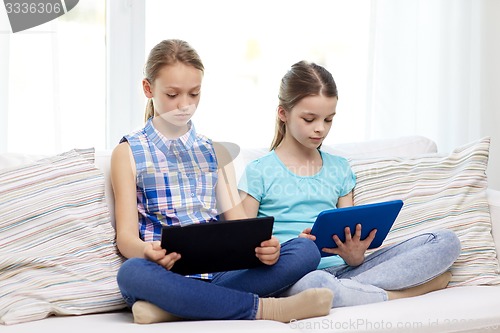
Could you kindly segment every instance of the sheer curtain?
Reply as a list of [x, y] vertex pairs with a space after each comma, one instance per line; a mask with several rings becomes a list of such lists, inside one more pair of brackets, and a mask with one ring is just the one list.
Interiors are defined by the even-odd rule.
[[499, 48], [500, 44], [500, 4], [494, 1], [452, 0], [377, 0], [372, 2], [371, 29], [367, 97], [365, 138], [379, 138], [413, 134], [428, 136], [436, 141], [440, 151], [447, 152], [459, 145], [487, 136], [492, 137], [488, 175], [492, 187], [500, 189], [500, 178], [497, 171], [500, 167], [500, 116], [500, 105], [494, 93], [490, 93], [493, 87], [500, 86]]
[[[406, 135], [423, 135], [435, 140], [441, 152], [447, 152], [458, 146], [485, 136], [492, 136], [489, 173], [491, 187], [500, 188], [500, 175], [492, 171], [500, 168], [500, 132], [498, 127], [499, 103], [491, 88], [500, 86], [499, 49], [500, 37], [500, 0], [364, 0], [357, 1], [333, 0], [287, 1], [255, 1], [250, 4], [222, 0], [204, 1], [194, 0], [184, 4], [161, 0], [147, 0], [145, 13], [146, 29], [145, 45], [148, 50], [163, 38], [185, 38], [199, 51], [206, 66], [203, 96], [195, 120], [202, 132], [217, 140], [235, 142], [243, 146], [267, 146], [274, 131], [273, 126], [279, 80], [293, 62], [303, 59], [317, 62], [327, 67], [333, 74], [339, 87], [339, 100], [336, 117], [327, 143], [389, 138]], [[188, 21], [181, 14], [162, 21], [162, 14], [171, 10], [190, 13]]]
[[[7, 112], [8, 104], [8, 96], [7, 91], [8, 81], [0, 77], [0, 153], [7, 150], [7, 139], [6, 135], [1, 133], [7, 133], [8, 125], [8, 116]], [[0, 57], [0, 73], [2, 73], [2, 77], [9, 76], [9, 58], [5, 51], [0, 51], [3, 53]], [[9, 39], [4, 36], [0, 35], [0, 50], [7, 50], [9, 47]], [[3, 23], [0, 27], [1, 30], [5, 29]]]
[[425, 135], [435, 140], [442, 152], [484, 136], [492, 136], [488, 175], [492, 188], [500, 189], [500, 139], [500, 100], [497, 96], [500, 83], [500, 0], [312, 0], [257, 0], [247, 3], [228, 0], [194, 0], [187, 2], [164, 0], [83, 0], [69, 13], [49, 23], [23, 33], [11, 34], [5, 11], [0, 12], [0, 151], [48, 153], [79, 147], [113, 148], [121, 136], [141, 126], [145, 101], [140, 84], [145, 58], [153, 45], [165, 38], [184, 38], [198, 50], [206, 66], [203, 96], [195, 120], [199, 131], [219, 141], [231, 141], [243, 146], [267, 146], [272, 138], [279, 80], [293, 62], [303, 59], [319, 62], [332, 72], [338, 84], [340, 97], [329, 143], [377, 139], [407, 135]]

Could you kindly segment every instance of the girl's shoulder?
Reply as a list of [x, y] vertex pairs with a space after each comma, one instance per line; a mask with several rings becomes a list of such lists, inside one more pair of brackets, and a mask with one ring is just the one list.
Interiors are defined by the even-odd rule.
[[268, 164], [272, 164], [276, 163], [276, 155], [274, 151], [269, 151], [258, 157], [257, 157], [250, 161], [249, 165], [257, 165]]
[[196, 141], [203, 144], [214, 145], [214, 142], [207, 136], [203, 134], [196, 132], [196, 136], [195, 137]]
[[247, 174], [248, 173], [262, 173], [264, 169], [269, 170], [268, 167], [273, 166], [277, 163], [274, 151], [269, 151], [271, 152], [264, 153], [264, 155], [259, 156], [252, 159], [247, 163], [245, 169]]
[[324, 151], [322, 150], [320, 150], [321, 154], [324, 160], [325, 159], [326, 159], [334, 161], [348, 162], [348, 159], [344, 157], [339, 155], [335, 155]]
[[323, 161], [323, 164], [327, 166], [334, 166], [339, 167], [337, 166], [349, 167], [350, 169], [350, 164], [348, 159], [344, 157], [325, 152], [320, 150]]
[[123, 136], [121, 140], [120, 139], [120, 143], [126, 141], [130, 141], [139, 140], [139, 139], [144, 137], [145, 136], [143, 128], [138, 130], [135, 130]]

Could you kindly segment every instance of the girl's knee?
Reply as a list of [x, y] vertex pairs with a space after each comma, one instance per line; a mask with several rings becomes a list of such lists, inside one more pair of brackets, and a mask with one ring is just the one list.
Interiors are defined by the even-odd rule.
[[290, 240], [282, 244], [282, 255], [289, 255], [291, 254], [296, 256], [298, 260], [293, 260], [302, 267], [308, 271], [315, 270], [319, 264], [321, 257], [320, 253], [317, 247], [314, 242], [306, 238], [299, 238], [299, 237]]
[[117, 273], [117, 281], [118, 285], [121, 285], [126, 284], [129, 279], [142, 270], [144, 259], [138, 258], [132, 258], [128, 259], [122, 264]]
[[457, 259], [461, 252], [461, 244], [460, 240], [454, 231], [446, 229], [445, 230], [441, 230], [435, 233], [438, 242], [442, 245], [442, 249], [443, 253], [448, 253], [453, 260], [453, 261]]
[[309, 258], [317, 260], [317, 264], [315, 265], [319, 264], [321, 257], [319, 250], [315, 243], [311, 240], [306, 238], [298, 237], [296, 238], [291, 240], [301, 255], [308, 256]]
[[329, 273], [323, 270], [314, 270], [306, 275], [303, 279], [307, 285], [314, 286], [314, 287], [319, 288], [325, 287], [332, 288], [332, 285], [338, 283], [338, 279], [336, 279], [336, 277]]
[[137, 280], [136, 274], [141, 271], [142, 264], [141, 260], [145, 259], [134, 258], [130, 258], [125, 261], [118, 270], [116, 280], [122, 296], [124, 300], [128, 307], [131, 307], [136, 300], [134, 293], [137, 287], [140, 287], [140, 281]]
[[448, 230], [443, 231], [445, 234], [445, 236], [444, 236], [449, 244], [449, 246], [453, 249], [456, 254], [457, 258], [460, 255], [461, 251], [461, 244], [460, 240], [454, 231]]

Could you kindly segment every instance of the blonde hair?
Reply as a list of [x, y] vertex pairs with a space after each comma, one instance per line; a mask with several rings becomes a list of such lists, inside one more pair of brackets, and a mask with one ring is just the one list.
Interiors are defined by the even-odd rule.
[[[305, 61], [301, 61], [294, 64], [288, 72], [284, 76], [281, 81], [279, 93], [279, 104], [278, 109], [282, 108], [286, 111], [290, 111], [304, 98], [308, 96], [313, 96], [320, 95], [328, 97], [338, 97], [338, 93], [336, 84], [331, 73], [323, 67], [314, 63]], [[277, 115], [275, 130], [275, 135], [271, 144], [270, 150], [277, 148], [284, 138], [286, 131], [286, 125]]]
[[[151, 84], [153, 84], [158, 75], [160, 70], [165, 66], [172, 65], [178, 62], [188, 65], [190, 65], [203, 72], [204, 72], [204, 66], [196, 50], [190, 46], [187, 42], [177, 39], [171, 39], [167, 40], [164, 40], [156, 45], [150, 52], [144, 69], [144, 78]], [[145, 113], [145, 121], [154, 116], [154, 107], [152, 99], [150, 98], [147, 103]]]

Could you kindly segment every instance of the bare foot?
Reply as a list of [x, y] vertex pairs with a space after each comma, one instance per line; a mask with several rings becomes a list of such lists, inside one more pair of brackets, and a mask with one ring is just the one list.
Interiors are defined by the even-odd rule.
[[429, 281], [417, 286], [402, 290], [391, 291], [387, 291], [389, 301], [390, 300], [411, 297], [426, 294], [426, 293], [446, 288], [452, 276], [451, 272], [447, 271]]

